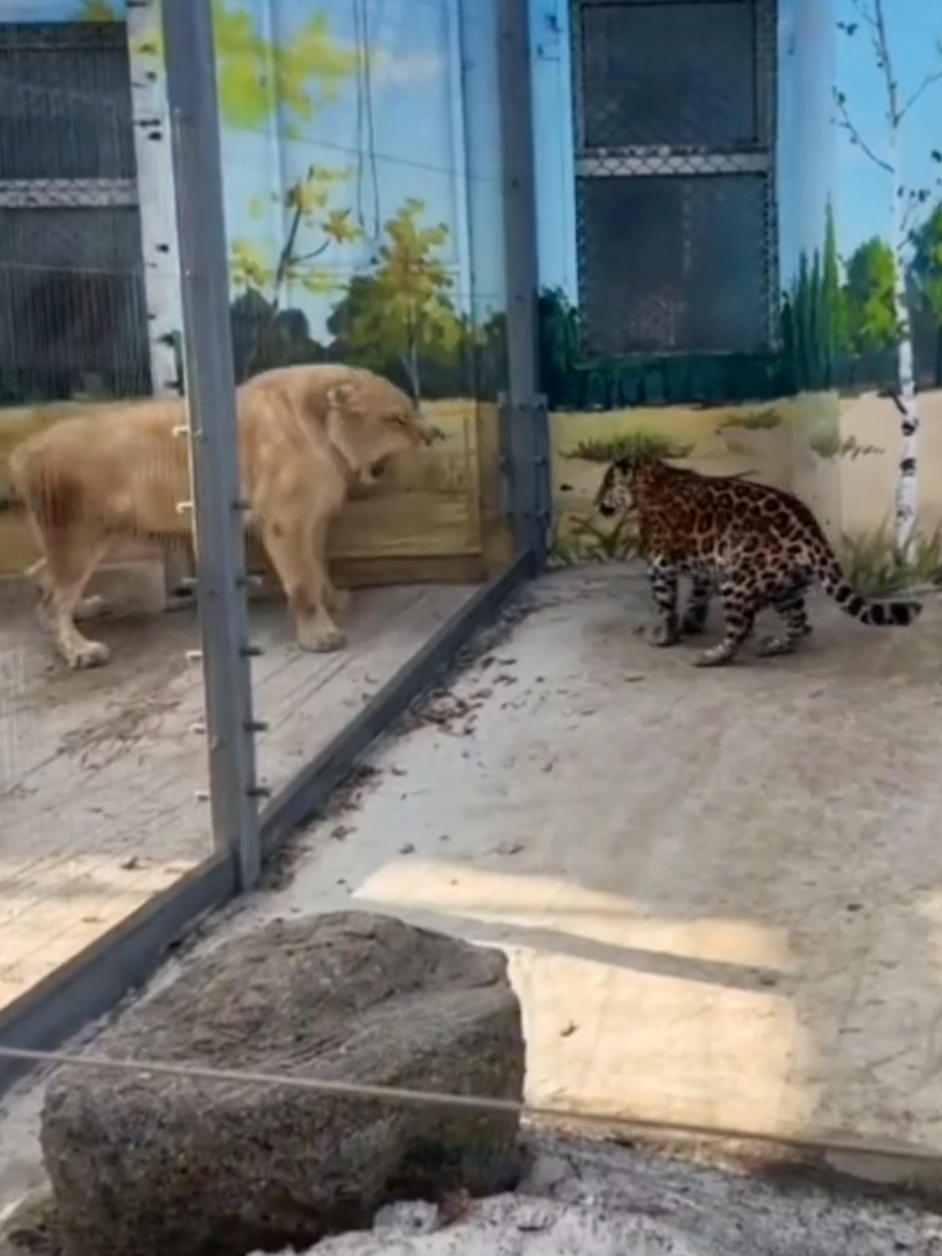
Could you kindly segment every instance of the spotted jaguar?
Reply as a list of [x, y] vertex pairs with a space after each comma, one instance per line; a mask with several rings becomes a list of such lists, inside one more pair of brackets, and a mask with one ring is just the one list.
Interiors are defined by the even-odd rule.
[[[784, 633], [762, 639], [757, 645], [760, 657], [790, 654], [812, 630], [805, 596], [816, 582], [846, 613], [867, 626], [910, 626], [918, 617], [923, 606], [914, 600], [872, 601], [857, 592], [848, 581], [833, 550], [812, 510], [790, 492], [739, 478], [706, 476], [645, 455], [618, 460], [607, 468], [596, 497], [596, 508], [606, 517], [637, 514], [639, 550], [646, 560], [657, 619], [648, 637], [653, 645], [665, 647], [705, 630], [712, 595], [718, 595], [726, 621], [723, 641], [699, 654], [695, 665], [709, 668], [730, 663], [753, 634], [758, 611], [773, 608], [783, 620]], [[684, 612], [679, 612], [678, 583], [681, 574], [690, 577], [693, 586]]]

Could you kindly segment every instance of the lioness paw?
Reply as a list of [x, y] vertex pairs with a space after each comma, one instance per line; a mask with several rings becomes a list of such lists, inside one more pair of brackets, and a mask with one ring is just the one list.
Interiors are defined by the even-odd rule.
[[103, 642], [89, 641], [80, 646], [71, 647], [66, 653], [66, 661], [71, 670], [86, 670], [102, 666], [109, 662], [111, 656], [109, 648]]
[[342, 649], [346, 644], [346, 637], [343, 631], [334, 624], [329, 627], [311, 628], [302, 628], [298, 634], [298, 645], [302, 650], [317, 653], [327, 653]]

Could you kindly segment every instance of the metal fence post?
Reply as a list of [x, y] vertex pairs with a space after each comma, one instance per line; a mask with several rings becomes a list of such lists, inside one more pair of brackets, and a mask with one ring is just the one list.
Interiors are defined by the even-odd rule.
[[502, 427], [505, 471], [518, 545], [533, 552], [538, 568], [546, 564], [551, 541], [551, 452], [546, 401], [539, 391], [537, 302], [539, 281], [528, 0], [499, 0], [497, 7], [497, 52], [499, 92], [509, 375], [508, 392], [502, 400]]
[[248, 889], [258, 880], [261, 864], [256, 775], [244, 544], [229, 303], [228, 274], [211, 0], [161, 0], [168, 101], [171, 116], [183, 304], [185, 379], [189, 410], [194, 521], [198, 550], [198, 599], [209, 755], [210, 800], [215, 844], [234, 854], [241, 888]]

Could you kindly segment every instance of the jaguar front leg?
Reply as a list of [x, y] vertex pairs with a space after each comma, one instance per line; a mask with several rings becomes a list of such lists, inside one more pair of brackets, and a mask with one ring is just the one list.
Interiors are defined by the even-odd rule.
[[655, 607], [657, 618], [648, 631], [647, 638], [650, 644], [659, 648], [672, 646], [680, 640], [680, 628], [678, 610], [678, 572], [676, 568], [662, 559], [650, 559], [648, 566], [648, 573], [651, 592]]
[[693, 575], [690, 594], [681, 620], [680, 631], [683, 636], [701, 635], [706, 628], [713, 588], [713, 584], [709, 577], [702, 575]]

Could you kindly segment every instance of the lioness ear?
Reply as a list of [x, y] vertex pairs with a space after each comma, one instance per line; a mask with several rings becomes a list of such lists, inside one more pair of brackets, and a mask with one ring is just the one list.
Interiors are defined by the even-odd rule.
[[354, 395], [354, 389], [352, 384], [348, 383], [342, 383], [331, 387], [327, 392], [327, 400], [331, 408], [336, 409], [343, 410], [349, 407]]

